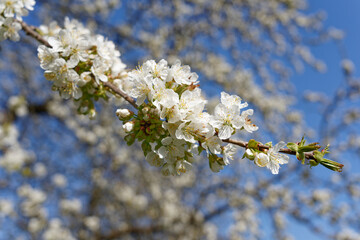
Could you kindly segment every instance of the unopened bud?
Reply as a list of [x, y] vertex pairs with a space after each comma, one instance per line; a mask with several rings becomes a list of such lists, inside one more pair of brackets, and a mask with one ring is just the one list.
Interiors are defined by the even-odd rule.
[[254, 163], [258, 166], [261, 167], [265, 167], [268, 163], [270, 160], [268, 156], [264, 153], [260, 153], [256, 154]]
[[254, 153], [250, 150], [252, 149], [246, 149], [245, 156], [247, 158], [250, 160], [254, 160], [255, 158]]
[[116, 114], [120, 120], [127, 118], [132, 115], [132, 112], [127, 109], [117, 109], [116, 112]]
[[133, 130], [134, 124], [133, 122], [128, 122], [124, 124], [123, 127], [124, 131], [127, 133], [131, 132]]

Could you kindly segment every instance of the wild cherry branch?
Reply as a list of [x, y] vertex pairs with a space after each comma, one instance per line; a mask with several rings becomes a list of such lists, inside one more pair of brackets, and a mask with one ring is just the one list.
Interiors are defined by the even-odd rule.
[[[251, 122], [249, 116], [253, 115], [253, 109], [242, 110], [248, 106], [247, 102], [242, 102], [240, 97], [221, 92], [221, 102], [215, 107], [214, 116], [204, 111], [206, 100], [202, 98], [201, 91], [198, 84], [198, 75], [177, 61], [170, 67], [165, 59], [158, 62], [152, 60], [146, 61], [143, 65], [132, 71], [126, 71], [113, 42], [106, 40], [103, 36], [94, 35], [79, 22], [72, 20], [66, 19], [64, 28], [49, 29], [45, 27], [37, 28], [20, 21], [23, 30], [42, 44], [38, 49], [41, 66], [45, 71], [45, 76], [48, 80], [53, 82], [53, 90], [58, 92], [64, 98], [73, 98], [78, 107], [79, 113], [95, 117], [96, 112], [94, 102], [100, 99], [108, 100], [111, 95], [120, 96], [132, 105], [138, 111], [135, 113], [127, 109], [118, 109], [116, 113], [118, 117], [123, 123], [123, 127], [126, 134], [125, 139], [128, 145], [133, 144], [136, 140], [140, 142], [146, 159], [150, 164], [161, 168], [164, 175], [173, 175], [183, 173], [192, 166], [193, 156], [205, 151], [208, 157], [211, 170], [218, 173], [236, 153], [235, 144], [246, 149], [244, 157], [254, 161], [257, 166], [269, 168], [273, 174], [277, 174], [281, 164], [286, 164], [289, 158], [286, 154], [296, 155], [297, 159], [312, 166], [320, 164], [334, 171], [341, 171], [343, 165], [324, 158], [329, 149], [317, 150], [322, 147], [315, 143], [306, 145], [304, 139], [297, 143], [288, 143], [280, 142], [273, 147], [271, 143], [263, 144], [254, 140], [247, 142], [229, 139], [235, 132], [244, 130], [251, 133], [259, 128]], [[228, 143], [225, 147], [222, 143]]]

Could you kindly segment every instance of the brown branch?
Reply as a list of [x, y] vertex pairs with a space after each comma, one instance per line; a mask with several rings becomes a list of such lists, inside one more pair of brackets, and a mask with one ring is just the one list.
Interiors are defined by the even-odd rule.
[[117, 94], [119, 95], [132, 105], [133, 107], [137, 109], [138, 107], [135, 100], [128, 95], [120, 89], [113, 84], [114, 83], [108, 82], [104, 82], [103, 85], [107, 87]]
[[[32, 37], [38, 41], [39, 42], [50, 48], [52, 48], [52, 47], [47, 40], [42, 37], [36, 30], [37, 28], [34, 26], [29, 25], [22, 21], [18, 21], [21, 25], [22, 26], [22, 30], [28, 35]], [[136, 104], [135, 100], [129, 96], [124, 92], [118, 88], [112, 83], [108, 82], [106, 82], [102, 84], [107, 87], [130, 103], [133, 107], [137, 109], [138, 107]]]
[[38, 28], [29, 25], [22, 21], [18, 20], [15, 20], [20, 23], [22, 27], [22, 30], [28, 35], [32, 37], [38, 41], [39, 42], [50, 48], [51, 48], [51, 45], [35, 30]]
[[[22, 28], [26, 34], [34, 38], [38, 41], [46, 46], [51, 48], [51, 46], [40, 34], [35, 31], [36, 27], [28, 25], [24, 22], [23, 21], [19, 21], [17, 22], [21, 23]], [[104, 82], [103, 85], [111, 90], [115, 93], [123, 98], [128, 102], [135, 108], [137, 109], [138, 107], [135, 100], [128, 95], [120, 89], [110, 82]], [[227, 140], [221, 140], [224, 142], [231, 143], [244, 148], [247, 148], [248, 142], [243, 141], [239, 140], [225, 139]], [[293, 151], [289, 149], [282, 149], [278, 152], [286, 153], [284, 154], [296, 155], [296, 152]], [[308, 159], [315, 159], [313, 153], [305, 153], [305, 157]], [[269, 147], [265, 145], [260, 144], [258, 149], [262, 150], [269, 149]]]
[[[240, 140], [226, 139], [221, 141], [229, 143], [231, 143], [241, 147], [246, 148], [248, 147], [248, 142], [242, 141]], [[286, 148], [283, 148], [282, 150], [281, 148], [279, 152], [291, 155], [296, 155], [296, 152]], [[307, 153], [305, 153], [305, 158], [308, 159], [315, 159], [313, 153], [311, 152]], [[266, 145], [260, 144], [258, 146], [260, 151], [261, 150], [269, 149], [270, 147]]]

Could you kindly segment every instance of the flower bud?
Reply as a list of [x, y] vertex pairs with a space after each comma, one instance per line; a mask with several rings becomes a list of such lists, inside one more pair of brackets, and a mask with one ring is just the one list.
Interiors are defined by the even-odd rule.
[[127, 109], [117, 109], [116, 112], [116, 114], [120, 120], [125, 119], [132, 115], [132, 112]]
[[128, 122], [124, 124], [123, 127], [124, 131], [127, 133], [131, 132], [133, 130], [134, 124], [133, 122]]
[[255, 158], [254, 153], [250, 150], [252, 149], [246, 149], [245, 156], [247, 158], [250, 160], [254, 160]]
[[268, 163], [270, 160], [268, 156], [264, 153], [260, 153], [256, 154], [254, 163], [258, 166], [261, 167], [265, 167]]

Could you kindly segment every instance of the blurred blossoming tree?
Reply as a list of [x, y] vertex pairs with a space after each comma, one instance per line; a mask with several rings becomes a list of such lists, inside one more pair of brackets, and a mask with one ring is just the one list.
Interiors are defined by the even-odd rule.
[[[36, 31], [46, 40], [36, 53], [38, 42], [31, 37], [21, 36], [21, 19], [35, 4], [32, 0], [0, 1], [1, 38], [20, 42], [1, 41], [0, 120], [0, 218], [1, 224], [0, 239], [264, 239], [268, 238], [291, 239], [293, 232], [288, 228], [299, 224], [325, 239], [358, 239], [360, 210], [356, 204], [360, 196], [360, 177], [345, 168], [342, 174], [302, 166], [294, 159], [276, 176], [255, 166], [268, 166], [282, 144], [269, 149], [269, 155], [257, 152], [259, 148], [236, 154], [230, 164], [226, 157], [232, 150], [230, 145], [219, 147], [219, 141], [228, 139], [233, 129], [244, 128], [237, 136], [248, 141], [253, 138], [266, 142], [270, 139], [292, 141], [305, 135], [332, 145], [332, 158], [360, 151], [360, 138], [356, 129], [360, 116], [357, 104], [338, 110], [341, 103], [359, 100], [360, 82], [353, 75], [354, 67], [350, 60], [343, 59], [344, 84], [334, 96], [329, 97], [309, 91], [305, 97], [308, 101], [320, 103], [325, 111], [320, 113], [324, 121], [318, 135], [306, 125], [302, 112], [293, 107], [296, 102], [294, 86], [291, 80], [292, 73], [309, 66], [318, 71], [326, 71], [326, 64], [312, 55], [311, 46], [328, 41], [342, 42], [342, 31], [334, 29], [326, 29], [323, 25], [324, 17], [322, 13], [308, 13], [305, 0], [240, 0], [236, 1], [214, 0], [165, 1], [151, 0], [136, 1], [98, 0], [68, 1], [38, 1], [25, 21], [42, 26], [35, 30], [30, 27], [27, 32]], [[187, 112], [157, 112], [153, 109], [175, 108], [176, 104], [204, 105], [195, 85], [199, 76], [203, 92], [209, 99], [207, 110], [216, 114], [212, 120], [202, 113], [203, 124], [211, 122], [212, 132], [207, 127], [201, 135], [205, 137], [203, 142], [187, 132], [196, 127], [186, 120], [172, 135], [164, 135], [158, 149], [134, 141], [130, 134], [138, 122], [144, 121], [148, 112], [165, 116], [168, 124], [190, 116]], [[131, 101], [109, 97], [99, 86], [110, 87], [114, 84], [125, 91], [130, 82], [139, 88], [148, 80], [142, 80], [142, 70], [156, 65], [153, 75], [164, 77], [158, 66], [185, 72], [172, 81], [156, 82], [153, 88], [168, 95], [144, 94], [139, 90], [129, 94], [137, 99], [137, 105]], [[191, 161], [192, 170], [176, 177], [163, 177], [153, 165], [160, 164], [157, 155], [170, 159], [174, 156], [186, 158], [187, 143], [181, 141], [201, 142], [200, 147], [206, 150], [210, 163], [204, 154]], [[75, 52], [63, 47], [71, 42], [65, 31], [61, 32], [55, 20], [66, 29], [75, 29], [80, 36], [89, 36], [96, 44], [96, 50], [81, 43]], [[243, 106], [233, 95], [221, 94], [221, 103], [217, 100], [222, 90], [240, 96], [255, 110], [253, 122], [267, 130], [260, 133], [247, 117], [253, 113], [248, 110], [236, 117]], [[146, 96], [153, 104], [149, 109], [142, 107], [133, 122], [126, 118], [133, 116], [129, 102], [138, 107]], [[186, 170], [190, 161], [175, 163], [177, 170], [163, 168], [162, 172], [168, 173]], [[219, 153], [225, 155], [223, 165], [231, 164], [217, 175], [208, 169], [216, 172], [222, 168], [217, 159]], [[124, 72], [124, 62], [131, 69], [141, 65], [137, 71]], [[97, 88], [89, 85], [89, 76], [94, 76]], [[116, 82], [125, 75], [131, 76], [129, 82]], [[186, 67], [181, 67], [177, 59], [190, 66], [195, 75]], [[147, 59], [168, 59], [169, 66], [162, 61], [152, 62]], [[117, 116], [124, 122], [123, 126], [113, 114], [118, 107]], [[77, 19], [87, 27], [73, 27], [83, 25], [68, 19]], [[241, 158], [244, 154], [257, 165]], [[269, 169], [278, 172], [279, 163]], [[91, 36], [90, 31], [107, 37]], [[120, 55], [115, 48], [120, 50], [122, 62], [115, 59]], [[180, 140], [175, 142], [170, 136], [175, 135]], [[61, 98], [71, 98], [77, 101], [65, 101]], [[46, 70], [44, 77], [39, 65]], [[238, 108], [229, 107], [230, 101]], [[280, 157], [282, 164], [288, 159]], [[188, 90], [180, 88], [185, 83]], [[54, 69], [60, 72], [55, 77]], [[49, 56], [57, 60], [54, 64]], [[56, 52], [49, 50], [47, 44]], [[51, 37], [60, 34], [60, 38]]]

